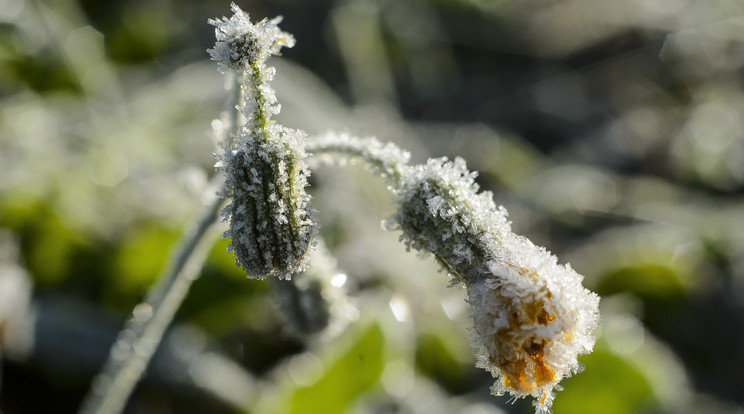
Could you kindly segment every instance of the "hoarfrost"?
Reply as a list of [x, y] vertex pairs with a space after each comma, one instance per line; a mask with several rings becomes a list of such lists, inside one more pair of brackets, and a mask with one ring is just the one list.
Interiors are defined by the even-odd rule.
[[494, 204], [491, 192], [478, 192], [479, 187], [475, 182], [476, 173], [468, 171], [463, 160], [431, 159], [424, 165], [406, 168], [395, 194], [398, 211], [386, 221], [386, 228], [403, 231], [401, 238], [408, 248], [432, 252], [446, 270], [466, 286], [470, 303], [473, 308], [473, 327], [471, 342], [478, 360], [478, 366], [487, 370], [497, 379], [492, 388], [494, 394], [501, 395], [507, 392], [516, 397], [534, 396], [537, 412], [549, 412], [560, 379], [582, 370], [576, 356], [590, 352], [595, 341], [592, 333], [599, 321], [598, 296], [584, 288], [581, 283], [583, 278], [568, 265], [561, 265], [550, 252], [513, 233], [504, 208]]

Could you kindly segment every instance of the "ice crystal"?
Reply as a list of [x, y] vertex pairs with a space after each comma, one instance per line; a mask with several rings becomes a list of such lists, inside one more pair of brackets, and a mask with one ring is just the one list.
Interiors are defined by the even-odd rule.
[[248, 15], [233, 3], [233, 17], [210, 21], [215, 27], [217, 42], [209, 54], [223, 66], [240, 74], [242, 103], [239, 107], [244, 122], [230, 142], [223, 144], [224, 154], [219, 157], [218, 168], [226, 177], [224, 196], [232, 199], [222, 212], [222, 219], [231, 222], [225, 237], [231, 237], [231, 248], [237, 261], [247, 272], [249, 277], [260, 278], [271, 276], [286, 278], [305, 269], [309, 260], [308, 254], [317, 232], [317, 225], [309, 205], [310, 197], [305, 191], [309, 171], [305, 163], [305, 133], [278, 125], [271, 117], [280, 110], [270, 83], [275, 73], [274, 68], [265, 66], [265, 61], [270, 55], [278, 53], [280, 47], [294, 45], [292, 36], [279, 30], [276, 25], [280, 19], [264, 20], [254, 25], [250, 21]]
[[471, 340], [479, 365], [497, 378], [492, 390], [497, 396], [507, 392], [517, 397], [534, 396], [538, 412], [549, 412], [554, 390], [561, 379], [581, 370], [577, 355], [591, 352], [594, 340], [591, 334], [599, 320], [597, 295], [584, 288], [581, 283], [583, 278], [567, 265], [560, 265], [554, 255], [511, 231], [505, 208], [495, 205], [491, 192], [478, 192], [475, 173], [468, 171], [463, 160], [431, 159], [427, 164], [407, 169], [396, 192], [397, 211], [387, 222], [387, 228], [402, 230], [402, 238], [408, 247], [433, 253], [442, 265], [466, 286], [470, 303], [473, 308], [473, 329]]

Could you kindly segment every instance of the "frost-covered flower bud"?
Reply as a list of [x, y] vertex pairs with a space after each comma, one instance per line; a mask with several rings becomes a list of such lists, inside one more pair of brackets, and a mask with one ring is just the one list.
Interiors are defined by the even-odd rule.
[[242, 102], [238, 107], [244, 123], [228, 143], [223, 143], [224, 154], [219, 157], [218, 167], [226, 176], [224, 196], [231, 198], [231, 203], [222, 211], [222, 219], [231, 222], [225, 237], [231, 237], [231, 248], [238, 262], [252, 278], [264, 278], [268, 276], [286, 278], [305, 269], [309, 260], [308, 254], [317, 232], [317, 225], [309, 205], [310, 197], [305, 191], [309, 171], [305, 163], [305, 133], [278, 125], [270, 116], [280, 111], [271, 84], [275, 70], [271, 67], [266, 67], [265, 62], [270, 55], [277, 54], [281, 46], [291, 46], [295, 43], [291, 35], [280, 31], [276, 25], [279, 19], [252, 24], [247, 14], [233, 4], [234, 16], [210, 21], [216, 28], [217, 42], [209, 54], [222, 65], [240, 73]]
[[358, 318], [358, 310], [351, 302], [347, 294], [346, 284], [348, 276], [339, 270], [335, 259], [321, 240], [318, 245], [311, 253], [311, 265], [306, 271], [289, 281], [272, 279], [272, 285], [277, 293], [278, 303], [284, 314], [288, 331], [301, 337], [306, 337], [318, 335], [328, 338], [341, 333], [349, 323]]
[[598, 323], [598, 296], [584, 288], [581, 283], [583, 278], [567, 265], [560, 265], [552, 254], [511, 231], [505, 209], [495, 205], [490, 192], [479, 192], [474, 173], [468, 171], [463, 160], [458, 158], [453, 163], [442, 158], [408, 169], [395, 195], [398, 211], [386, 222], [389, 228], [402, 230], [402, 238], [408, 246], [433, 253], [443, 266], [465, 284], [473, 311], [474, 328], [471, 337], [471, 343], [477, 356], [479, 366], [491, 372], [498, 379], [491, 390], [498, 395], [508, 392], [517, 397], [534, 396], [538, 412], [549, 412], [553, 397], [552, 391], [561, 379], [581, 370], [577, 355], [591, 352], [594, 340], [591, 334]]
[[467, 285], [469, 301], [473, 307], [474, 332], [470, 338], [480, 365], [498, 378], [491, 390], [498, 395], [508, 392], [518, 397], [534, 396], [539, 412], [549, 412], [553, 397], [553, 389], [559, 389], [558, 384], [562, 378], [581, 371], [583, 367], [577, 360], [578, 355], [591, 352], [594, 344], [592, 333], [599, 321], [598, 296], [584, 288], [581, 283], [583, 278], [568, 265], [559, 265], [554, 255], [523, 237], [510, 233], [503, 235], [503, 257], [491, 259], [485, 268], [477, 270], [480, 274], [470, 276], [471, 283]]
[[240, 9], [236, 4], [232, 3], [231, 8], [234, 14], [231, 18], [210, 19], [209, 23], [216, 26], [216, 35], [217, 41], [214, 48], [209, 50], [212, 59], [219, 62], [226, 67], [237, 71], [248, 70], [253, 66], [261, 66], [272, 55], [277, 55], [282, 46], [293, 47], [295, 43], [295, 39], [291, 34], [281, 31], [277, 26], [283, 18], [277, 17], [271, 20], [265, 19], [255, 24], [251, 23], [249, 15]]
[[226, 195], [233, 201], [222, 211], [223, 219], [229, 219], [230, 225], [225, 237], [231, 237], [231, 248], [238, 262], [246, 271], [250, 277], [259, 278], [270, 276], [286, 278], [305, 269], [309, 260], [308, 253], [317, 232], [316, 224], [309, 206], [310, 197], [305, 191], [309, 174], [303, 160], [305, 156], [301, 143], [304, 137], [300, 132], [285, 129], [277, 141], [262, 142], [252, 141], [244, 143], [235, 150], [225, 155]]
[[466, 277], [470, 268], [482, 265], [490, 256], [495, 244], [495, 235], [509, 232], [510, 228], [504, 208], [495, 206], [490, 192], [477, 193], [478, 187], [473, 180], [477, 174], [467, 171], [464, 159], [456, 158], [453, 163], [445, 158], [428, 160], [427, 164], [408, 168], [395, 193], [395, 201], [398, 206], [396, 213], [386, 221], [385, 225], [390, 230], [403, 230], [401, 238], [409, 249], [423, 250], [433, 253], [439, 262], [452, 274], [457, 277]]

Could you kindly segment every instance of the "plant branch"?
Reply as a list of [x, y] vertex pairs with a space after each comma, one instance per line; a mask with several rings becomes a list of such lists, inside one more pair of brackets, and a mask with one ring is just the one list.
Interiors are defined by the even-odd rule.
[[308, 140], [305, 150], [313, 157], [336, 163], [346, 161], [362, 160], [371, 172], [384, 178], [396, 188], [400, 185], [404, 171], [410, 158], [410, 153], [389, 142], [384, 144], [373, 137], [365, 138], [359, 138], [350, 136], [346, 134], [336, 134], [330, 133], [325, 135], [313, 137]]
[[215, 197], [189, 231], [185, 233], [172, 257], [171, 263], [161, 275], [158, 282], [150, 289], [145, 300], [134, 308], [133, 314], [112, 347], [107, 361], [102, 371], [94, 380], [91, 388], [80, 409], [80, 414], [115, 414], [122, 411], [130, 395], [146, 368], [163, 337], [165, 331], [186, 295], [192, 283], [198, 276], [213, 239], [205, 236], [216, 221], [223, 200]]

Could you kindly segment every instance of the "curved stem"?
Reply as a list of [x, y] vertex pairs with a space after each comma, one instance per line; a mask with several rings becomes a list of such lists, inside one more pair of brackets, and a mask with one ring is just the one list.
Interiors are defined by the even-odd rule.
[[[193, 281], [197, 278], [210, 246], [209, 239], [204, 237], [216, 221], [224, 200], [214, 196], [200, 217], [184, 235], [173, 255], [169, 265], [159, 277], [157, 283], [150, 288], [144, 301], [134, 308], [133, 314], [119, 334], [116, 341], [102, 370], [94, 379], [90, 389], [79, 410], [79, 414], [117, 414], [122, 411], [137, 382], [141, 377], [163, 337], [164, 333], [184, 299]], [[240, 100], [239, 75], [232, 72], [228, 80], [228, 88], [231, 92], [228, 97], [228, 110], [226, 114], [226, 127], [219, 130], [219, 139], [225, 146], [225, 150], [230, 151], [233, 145], [232, 138], [237, 131], [241, 122], [239, 108]], [[223, 188], [221, 176], [209, 188]]]
[[353, 161], [358, 159], [364, 161], [371, 172], [384, 178], [395, 188], [401, 187], [401, 180], [411, 155], [394, 144], [389, 142], [384, 144], [374, 138], [359, 138], [346, 135], [327, 134], [309, 139], [305, 148], [311, 157], [327, 157], [332, 161], [348, 160]]
[[206, 208], [200, 218], [182, 239], [170, 265], [162, 275], [159, 281], [148, 293], [145, 300], [134, 308], [133, 315], [119, 335], [110, 352], [109, 357], [102, 371], [94, 380], [90, 391], [80, 409], [80, 414], [89, 414], [118, 413], [122, 411], [135, 385], [142, 375], [162, 339], [164, 333], [187, 293], [190, 286], [197, 277], [211, 245], [211, 238], [204, 237], [216, 221], [223, 200], [216, 198]]

